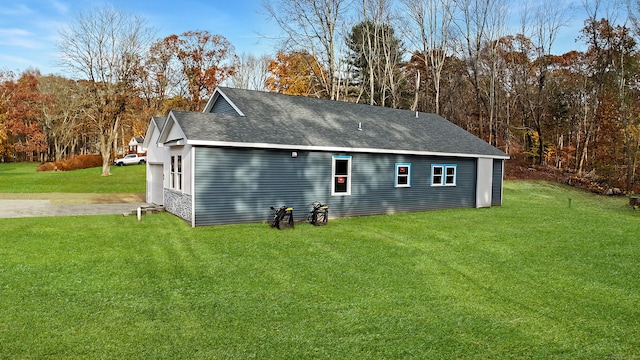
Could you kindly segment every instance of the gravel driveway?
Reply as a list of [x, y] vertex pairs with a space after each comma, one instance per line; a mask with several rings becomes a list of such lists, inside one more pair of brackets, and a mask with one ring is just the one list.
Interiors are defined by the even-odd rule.
[[[57, 200], [59, 196], [55, 195], [40, 194], [31, 196], [24, 194], [3, 194], [0, 198], [0, 218], [14, 218], [31, 217], [54, 216], [71, 216], [94, 215], [117, 214], [130, 214], [135, 211], [138, 207], [148, 207], [149, 205], [138, 197], [124, 197], [115, 195], [109, 200], [105, 201], [97, 200], [93, 194], [82, 195], [78, 194], [74, 194], [64, 195], [65, 201]], [[27, 197], [35, 197], [39, 199], [31, 199]]]

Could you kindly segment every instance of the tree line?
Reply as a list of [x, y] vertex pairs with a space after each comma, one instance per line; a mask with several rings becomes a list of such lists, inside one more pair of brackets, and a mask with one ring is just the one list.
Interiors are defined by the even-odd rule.
[[640, 147], [639, 82], [640, 68], [638, 2], [606, 2], [586, 0], [581, 4], [585, 12], [584, 26], [575, 37], [587, 50], [552, 54], [557, 37], [567, 21], [564, 1], [544, 0], [521, 6], [518, 20], [507, 16], [515, 2], [506, 0], [266, 0], [265, 11], [284, 33], [271, 56], [237, 55], [232, 44], [223, 36], [199, 29], [155, 40], [144, 19], [107, 6], [81, 15], [60, 34], [59, 50], [64, 68], [76, 75], [75, 79], [50, 75], [44, 76], [32, 69], [16, 74], [6, 71], [0, 72], [0, 158], [43, 162], [82, 153], [102, 153], [104, 175], [108, 174], [111, 160], [132, 136], [143, 136], [151, 116], [163, 116], [171, 109], [199, 111], [217, 85], [222, 85], [437, 113], [511, 155], [516, 160], [568, 170], [578, 175], [591, 174], [631, 191], [636, 185], [637, 158]]

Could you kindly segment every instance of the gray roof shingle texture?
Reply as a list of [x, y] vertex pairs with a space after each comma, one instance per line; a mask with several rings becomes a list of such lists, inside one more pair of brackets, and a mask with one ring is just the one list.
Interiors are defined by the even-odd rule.
[[155, 126], [159, 129], [162, 129], [164, 126], [166, 122], [167, 118], [165, 117], [154, 116], [153, 118], [152, 116], [152, 121], [157, 125]]
[[[307, 147], [373, 149], [377, 151], [391, 152], [399, 150], [411, 152], [429, 152], [507, 157], [503, 152], [436, 114], [419, 113], [417, 118], [415, 112], [374, 106], [264, 92], [220, 87], [221, 91], [242, 111], [245, 116], [239, 116], [178, 111], [171, 111], [189, 141], [253, 143]], [[363, 130], [357, 130], [360, 122]], [[225, 101], [221, 96], [217, 101]]]

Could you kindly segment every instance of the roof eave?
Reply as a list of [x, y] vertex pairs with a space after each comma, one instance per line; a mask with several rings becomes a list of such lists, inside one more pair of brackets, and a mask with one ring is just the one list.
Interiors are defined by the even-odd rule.
[[486, 158], [502, 160], [507, 160], [511, 157], [507, 155], [489, 155], [481, 154], [453, 153], [441, 152], [392, 149], [359, 148], [345, 147], [317, 146], [307, 146], [283, 144], [261, 143], [230, 142], [220, 141], [191, 140], [187, 140], [187, 145], [198, 146], [223, 147], [249, 148], [285, 150], [306, 151], [341, 152], [366, 153], [391, 154], [418, 155], [425, 156], [445, 156], [469, 158]]
[[152, 118], [149, 125], [148, 124], [147, 130], [145, 133], [145, 137], [143, 142], [142, 145], [144, 148], [149, 148], [153, 132], [156, 131], [160, 131], [154, 119]]

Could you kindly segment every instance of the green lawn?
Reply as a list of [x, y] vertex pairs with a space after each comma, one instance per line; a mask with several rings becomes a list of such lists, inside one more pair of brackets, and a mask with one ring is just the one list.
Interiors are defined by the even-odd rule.
[[504, 206], [485, 209], [466, 209], [331, 220], [325, 228], [301, 224], [281, 232], [260, 224], [192, 228], [169, 213], [145, 216], [139, 224], [135, 217], [109, 216], [57, 218], [0, 219], [0, 358], [90, 359], [94, 358], [273, 359], [630, 359], [640, 357], [640, 213], [626, 208], [626, 198], [602, 198], [549, 183], [509, 181], [505, 183]]
[[111, 166], [112, 175], [105, 177], [101, 176], [102, 167], [62, 172], [36, 172], [37, 163], [5, 163], [0, 165], [0, 193], [145, 193], [145, 165], [135, 165], [123, 167]]

